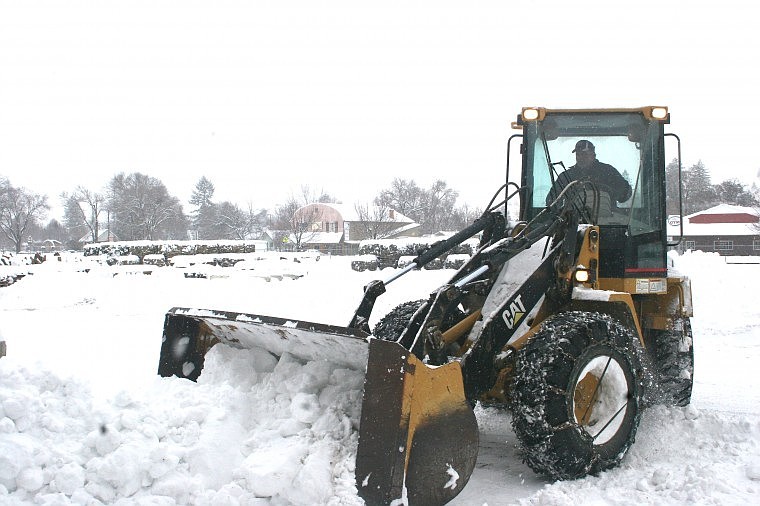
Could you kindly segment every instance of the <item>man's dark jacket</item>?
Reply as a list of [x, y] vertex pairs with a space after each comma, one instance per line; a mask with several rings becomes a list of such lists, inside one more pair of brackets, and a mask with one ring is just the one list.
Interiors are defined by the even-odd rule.
[[547, 204], [553, 201], [565, 187], [568, 183], [575, 180], [582, 181], [588, 181], [594, 184], [602, 191], [609, 193], [612, 199], [619, 203], [625, 202], [631, 197], [632, 191], [630, 184], [620, 174], [614, 167], [608, 164], [595, 160], [589, 167], [581, 168], [576, 165], [559, 174], [556, 181], [548, 195], [546, 201]]

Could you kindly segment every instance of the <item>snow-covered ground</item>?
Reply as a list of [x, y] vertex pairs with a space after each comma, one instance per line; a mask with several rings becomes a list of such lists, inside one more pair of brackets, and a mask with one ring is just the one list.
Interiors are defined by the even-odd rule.
[[[223, 309], [346, 325], [359, 301], [363, 284], [376, 277], [388, 278], [390, 271], [357, 273], [349, 269], [350, 258], [324, 257], [281, 266], [292, 276], [273, 277], [280, 259], [267, 260], [265, 277], [248, 268], [206, 268], [206, 278], [187, 278], [180, 268], [94, 265], [65, 255], [64, 261], [1, 269], [20, 269], [34, 273], [0, 290], [0, 337], [7, 342], [8, 356], [0, 360], [0, 504], [63, 504], [360, 505], [353, 474], [361, 396], [362, 374], [327, 363], [301, 363], [289, 357], [277, 358], [261, 350], [240, 351], [218, 346], [211, 351], [199, 383], [156, 376], [164, 313], [173, 306]], [[694, 290], [695, 382], [692, 405], [685, 408], [654, 407], [644, 413], [635, 443], [619, 468], [577, 481], [549, 483], [536, 477], [520, 460], [507, 413], [477, 407], [481, 441], [477, 469], [454, 505], [555, 504], [760, 504], [760, 310], [757, 302], [760, 265], [726, 265], [719, 256], [696, 253], [675, 258], [676, 268], [692, 278]], [[412, 272], [390, 285], [375, 307], [376, 319], [400, 302], [421, 298], [448, 278], [453, 270]]]

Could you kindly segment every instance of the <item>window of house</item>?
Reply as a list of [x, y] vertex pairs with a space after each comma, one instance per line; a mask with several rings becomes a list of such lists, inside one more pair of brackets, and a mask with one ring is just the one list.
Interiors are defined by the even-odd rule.
[[760, 251], [760, 239], [754, 239], [753, 242], [753, 250], [756, 251]]
[[696, 247], [696, 242], [692, 240], [689, 240], [685, 241], [685, 248], [687, 249], [694, 250]]
[[733, 241], [727, 240], [717, 240], [719, 241], [714, 241], [714, 250], [717, 251], [732, 251], [733, 249]]

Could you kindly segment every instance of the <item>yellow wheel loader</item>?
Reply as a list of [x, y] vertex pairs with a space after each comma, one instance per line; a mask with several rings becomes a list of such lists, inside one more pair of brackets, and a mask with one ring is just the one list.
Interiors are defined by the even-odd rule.
[[[173, 307], [166, 316], [158, 373], [196, 379], [202, 370], [205, 352], [214, 344], [264, 348], [276, 354], [289, 353], [304, 360], [325, 360], [366, 371], [355, 472], [357, 490], [367, 504], [445, 505], [464, 488], [476, 464], [479, 431], [473, 409], [478, 402], [499, 404], [509, 409], [525, 463], [537, 473], [556, 479], [573, 479], [617, 465], [633, 442], [642, 410], [650, 402], [686, 405], [692, 393], [693, 351], [689, 319], [692, 315], [690, 280], [668, 271], [665, 180], [666, 139], [680, 149], [678, 137], [664, 132], [670, 114], [664, 106], [629, 109], [571, 110], [524, 108], [512, 127], [522, 131], [509, 139], [509, 154], [517, 144], [522, 165], [515, 171], [507, 161], [506, 180], [479, 219], [450, 238], [431, 246], [389, 279], [369, 283], [348, 327], [339, 327], [261, 315]], [[471, 237], [479, 237], [479, 249], [444, 286], [418, 300], [401, 304], [370, 329], [369, 322], [374, 303], [393, 280], [432, 261]], [[591, 170], [579, 171], [584, 156], [590, 166], [608, 165], [597, 178]], [[519, 208], [519, 220], [513, 224], [507, 217], [512, 208]]]

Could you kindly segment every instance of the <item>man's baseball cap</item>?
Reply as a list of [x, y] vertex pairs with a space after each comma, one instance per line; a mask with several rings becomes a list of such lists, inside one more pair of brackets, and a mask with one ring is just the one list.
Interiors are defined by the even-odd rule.
[[594, 152], [595, 151], [595, 147], [594, 146], [590, 141], [586, 140], [581, 140], [576, 143], [575, 148], [572, 152], [573, 154], [577, 151], [590, 151]]

